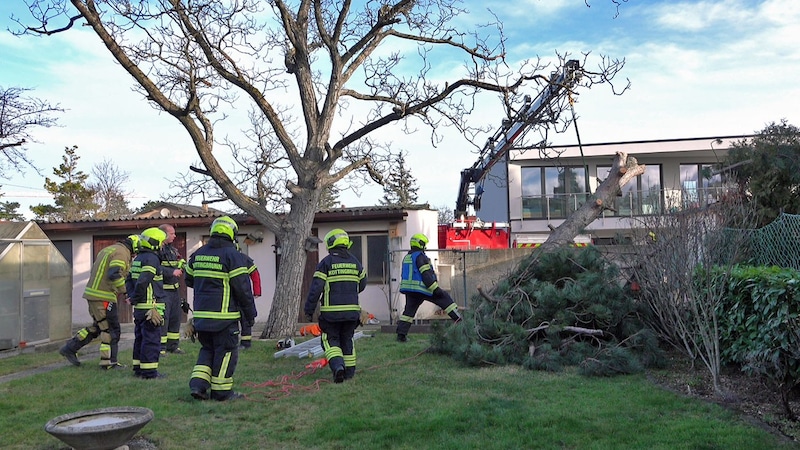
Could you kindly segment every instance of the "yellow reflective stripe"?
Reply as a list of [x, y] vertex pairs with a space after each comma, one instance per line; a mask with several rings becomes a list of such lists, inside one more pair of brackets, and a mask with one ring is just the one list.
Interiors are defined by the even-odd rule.
[[120, 267], [124, 268], [128, 265], [123, 261], [119, 260], [111, 260], [111, 262], [109, 264], [110, 267]]
[[321, 312], [330, 312], [351, 311], [360, 311], [361, 309], [359, 305], [323, 305], [319, 307]]
[[327, 274], [323, 272], [319, 271], [316, 271], [313, 276], [315, 278], [319, 278], [323, 280], [327, 280]]
[[191, 378], [198, 378], [210, 382], [211, 378], [211, 367], [204, 365], [195, 365], [192, 372]]
[[345, 282], [354, 282], [358, 283], [360, 280], [359, 276], [353, 275], [335, 275], [337, 276], [332, 276], [327, 278], [328, 283], [340, 282], [344, 281]]
[[110, 301], [116, 301], [116, 295], [110, 292], [102, 290], [90, 288], [87, 287], [83, 293], [87, 294]]
[[420, 274], [421, 273], [430, 270], [431, 270], [431, 265], [429, 264], [425, 264], [419, 267]]
[[175, 283], [173, 284], [164, 284], [164, 289], [171, 290], [175, 290], [179, 288], [180, 283]]
[[151, 266], [142, 266], [140, 270], [140, 274], [142, 272], [149, 272], [155, 275], [157, 272], [155, 267]]
[[153, 369], [157, 369], [158, 367], [158, 362], [154, 362], [150, 363], [140, 363], [140, 369], [146, 370]]
[[235, 312], [223, 312], [201, 311], [194, 311], [193, 315], [195, 318], [218, 319], [229, 319], [227, 320], [240, 319], [241, 317], [241, 313], [237, 311]]
[[198, 270], [192, 272], [196, 278], [214, 278], [221, 279], [225, 280], [230, 278], [229, 274], [215, 271], [203, 270]]
[[115, 288], [116, 286], [116, 288], [124, 286], [125, 282], [125, 279], [123, 278], [119, 278], [112, 283]]
[[249, 275], [248, 268], [243, 266], [235, 269], [229, 272], [230, 279], [240, 275]]

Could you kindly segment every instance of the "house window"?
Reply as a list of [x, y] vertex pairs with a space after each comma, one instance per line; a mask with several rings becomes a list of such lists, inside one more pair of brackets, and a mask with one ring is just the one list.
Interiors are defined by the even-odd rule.
[[715, 202], [723, 189], [724, 180], [720, 174], [713, 174], [713, 164], [707, 163], [699, 164], [680, 164], [680, 170], [681, 192], [684, 207], [695, 207], [704, 206]]
[[367, 282], [382, 284], [386, 282], [386, 268], [388, 256], [389, 244], [389, 239], [388, 234], [352, 234], [348, 233], [352, 244], [350, 252], [360, 260], [367, 273]]
[[566, 217], [582, 205], [586, 198], [585, 188], [586, 184], [585, 171], [583, 167], [523, 167], [521, 171], [522, 179], [522, 187], [523, 219], [562, 218]]
[[[662, 210], [662, 193], [661, 166], [656, 164], [649, 164], [645, 166], [645, 172], [641, 175], [637, 176], [635, 180], [630, 182], [623, 186], [621, 194], [614, 202], [613, 208], [617, 211], [613, 215], [622, 216], [657, 214]], [[612, 166], [597, 166], [597, 174], [598, 184], [607, 178]]]

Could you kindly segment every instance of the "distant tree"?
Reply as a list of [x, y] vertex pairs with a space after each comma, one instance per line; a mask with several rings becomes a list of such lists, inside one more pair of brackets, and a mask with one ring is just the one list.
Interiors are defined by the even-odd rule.
[[26, 152], [26, 143], [35, 142], [30, 132], [33, 127], [50, 127], [56, 125], [57, 121], [51, 114], [64, 111], [57, 105], [53, 105], [37, 98], [25, 96], [26, 89], [16, 87], [4, 88], [0, 85], [0, 177], [7, 178], [7, 170], [20, 171], [24, 165], [37, 169], [27, 157]]
[[772, 122], [757, 135], [750, 140], [746, 139], [733, 144], [719, 170], [738, 184], [741, 195], [755, 204], [759, 225], [763, 226], [771, 222], [783, 212], [791, 214], [800, 214], [800, 149], [800, 129], [790, 124], [784, 119], [779, 123]]
[[418, 187], [416, 184], [416, 180], [411, 173], [410, 169], [406, 165], [403, 152], [402, 151], [393, 158], [388, 175], [384, 175], [384, 182], [383, 187], [384, 195], [379, 204], [386, 205], [406, 207], [416, 204]]
[[145, 203], [140, 207], [135, 209], [133, 212], [134, 215], [139, 214], [153, 210], [157, 205], [161, 203], [161, 201], [155, 200], [150, 200]]
[[335, 185], [330, 185], [322, 191], [319, 203], [319, 209], [326, 209], [335, 208], [340, 205], [339, 197], [340, 191]]
[[89, 183], [88, 188], [94, 191], [94, 202], [99, 206], [93, 217], [100, 219], [111, 218], [117, 218], [131, 214], [127, 198], [131, 194], [125, 190], [124, 186], [129, 179], [129, 173], [123, 171], [112, 162], [106, 159], [101, 162], [93, 166], [92, 171], [93, 181]]
[[[25, 221], [26, 219], [22, 214], [18, 213], [17, 209], [21, 206], [19, 202], [10, 202], [2, 201], [0, 204], [0, 220], [21, 221]], [[4, 196], [0, 193], [0, 198]]]
[[441, 205], [436, 208], [438, 212], [438, 224], [445, 224], [453, 222], [455, 220], [454, 215], [453, 209], [448, 207], [445, 205]]
[[76, 153], [78, 146], [65, 147], [65, 154], [62, 158], [62, 164], [53, 169], [53, 174], [62, 179], [62, 183], [57, 183], [48, 177], [45, 181], [45, 189], [54, 196], [55, 205], [49, 205], [41, 204], [29, 207], [38, 219], [72, 221], [92, 217], [93, 211], [98, 210], [98, 205], [93, 201], [95, 193], [87, 184], [88, 175], [77, 169], [77, 163], [80, 158]]

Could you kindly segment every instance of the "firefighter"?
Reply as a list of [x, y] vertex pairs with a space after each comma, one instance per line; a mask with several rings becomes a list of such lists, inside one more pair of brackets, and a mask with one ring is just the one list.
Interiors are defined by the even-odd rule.
[[356, 329], [360, 322], [360, 308], [358, 296], [366, 287], [366, 273], [360, 261], [347, 250], [353, 245], [347, 233], [341, 229], [334, 229], [327, 233], [324, 239], [329, 254], [318, 263], [304, 307], [305, 317], [308, 322], [312, 322], [315, 309], [321, 298], [320, 314], [318, 321], [322, 332], [321, 341], [335, 383], [340, 383], [347, 379], [353, 378], [356, 370], [356, 355], [353, 338]]
[[95, 258], [83, 296], [87, 300], [90, 314], [93, 320], [93, 324], [80, 330], [58, 351], [74, 366], [81, 365], [76, 353], [83, 347], [99, 336], [101, 340], [100, 349], [100, 368], [105, 370], [124, 368], [118, 361], [118, 345], [121, 334], [121, 328], [118, 315], [118, 299], [124, 298], [125, 290], [125, 280], [131, 268], [131, 258], [138, 248], [138, 236], [132, 235], [125, 239], [102, 249]]
[[416, 312], [424, 301], [430, 301], [444, 310], [454, 322], [458, 322], [462, 319], [458, 312], [456, 304], [448, 293], [438, 285], [437, 277], [434, 271], [430, 260], [424, 252], [429, 241], [424, 234], [419, 233], [413, 235], [410, 240], [411, 249], [404, 258], [402, 264], [402, 276], [400, 284], [400, 292], [405, 294], [406, 304], [403, 312], [398, 321], [396, 332], [398, 341], [405, 343]]
[[134, 310], [134, 323], [133, 370], [135, 376], [145, 379], [164, 378], [166, 375], [158, 371], [161, 343], [161, 328], [164, 323], [164, 307], [163, 272], [158, 254], [167, 236], [164, 231], [156, 227], [151, 227], [143, 231], [140, 237], [140, 250], [132, 265], [128, 295]]
[[186, 353], [179, 347], [180, 339], [181, 311], [182, 303], [180, 296], [180, 284], [183, 277], [183, 270], [186, 263], [178, 251], [172, 244], [176, 235], [174, 226], [167, 224], [163, 224], [158, 227], [166, 233], [167, 237], [159, 254], [163, 272], [163, 283], [165, 295], [165, 323], [161, 331], [161, 354], [169, 353], [178, 354]]
[[232, 400], [243, 396], [233, 390], [233, 376], [238, 361], [239, 323], [242, 316], [250, 328], [254, 324], [257, 313], [250, 280], [248, 262], [245, 256], [238, 251], [235, 243], [238, 226], [232, 218], [224, 216], [215, 219], [211, 226], [209, 241], [191, 255], [186, 266], [186, 285], [194, 290], [193, 307], [193, 328], [201, 345], [196, 364], [193, 369], [189, 385], [192, 397], [201, 400], [213, 399], [219, 401]]

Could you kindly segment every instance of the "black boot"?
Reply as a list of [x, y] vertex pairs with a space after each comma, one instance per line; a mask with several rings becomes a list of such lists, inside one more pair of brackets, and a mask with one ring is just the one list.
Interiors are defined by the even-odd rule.
[[80, 366], [81, 364], [78, 358], [75, 350], [73, 350], [74, 346], [72, 344], [74, 340], [70, 340], [69, 342], [60, 348], [59, 352], [62, 356], [66, 358], [69, 363], [75, 366]]
[[404, 334], [397, 334], [396, 340], [399, 342], [407, 342], [407, 336]]

